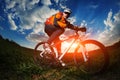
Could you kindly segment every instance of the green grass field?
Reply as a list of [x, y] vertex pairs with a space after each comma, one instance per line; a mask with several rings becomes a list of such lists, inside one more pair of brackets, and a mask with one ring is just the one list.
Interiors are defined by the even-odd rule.
[[79, 70], [75, 67], [73, 66], [65, 68], [61, 67], [54, 68], [50, 68], [46, 69], [45, 67], [39, 67], [36, 65], [35, 64], [33, 60], [33, 50], [31, 49], [25, 48], [20, 46], [14, 42], [7, 39], [2, 39], [4, 38], [0, 37], [0, 80], [120, 80], [120, 47], [120, 42], [115, 44], [110, 47], [107, 48], [109, 52], [110, 58], [110, 64], [109, 69], [104, 72], [104, 73], [97, 75], [92, 75], [92, 76], [84, 74]]

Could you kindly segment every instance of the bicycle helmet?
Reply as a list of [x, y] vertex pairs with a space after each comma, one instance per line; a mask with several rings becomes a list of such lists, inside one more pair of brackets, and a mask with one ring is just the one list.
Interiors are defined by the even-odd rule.
[[64, 10], [64, 14], [65, 13], [71, 14], [71, 10], [67, 8], [67, 9]]

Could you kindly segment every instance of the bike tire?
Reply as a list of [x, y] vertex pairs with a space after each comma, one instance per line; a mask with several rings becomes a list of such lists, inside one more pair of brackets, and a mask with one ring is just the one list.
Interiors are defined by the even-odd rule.
[[[34, 58], [35, 65], [36, 63], [39, 67], [40, 66], [44, 68], [48, 68], [52, 66], [53, 66], [53, 65], [55, 61], [53, 60], [54, 58], [54, 54], [53, 54], [46, 52], [43, 46], [46, 44], [49, 44], [47, 42], [41, 42], [39, 43], [35, 46], [33, 58]], [[49, 45], [50, 49], [53, 50], [51, 46]], [[42, 58], [40, 55], [42, 52]]]
[[[103, 72], [108, 68], [109, 62], [109, 57], [108, 52], [103, 44], [95, 40], [86, 40], [82, 42], [81, 43], [83, 47], [87, 45], [92, 45], [90, 44], [94, 45], [100, 49], [98, 49], [90, 51], [90, 49], [88, 52], [88, 57], [89, 55], [88, 61], [84, 62], [83, 60], [83, 63], [80, 63], [80, 60], [76, 57], [75, 56], [75, 61], [77, 65], [78, 68], [83, 72], [87, 74], [98, 74]], [[88, 50], [88, 49], [90, 48], [86, 49]], [[99, 58], [100, 57], [102, 58]]]

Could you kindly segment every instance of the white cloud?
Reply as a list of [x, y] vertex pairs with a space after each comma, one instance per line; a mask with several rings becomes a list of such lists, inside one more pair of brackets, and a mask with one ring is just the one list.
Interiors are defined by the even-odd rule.
[[113, 23], [112, 18], [112, 14], [113, 14], [111, 10], [108, 14], [108, 16], [106, 20], [104, 20], [104, 24], [108, 27], [110, 28], [110, 30], [115, 26], [113, 25], [112, 21]]
[[70, 17], [68, 20], [72, 25], [75, 21], [76, 23], [76, 17]]
[[80, 26], [87, 26], [87, 22], [84, 20], [82, 21]]
[[[13, 20], [17, 15], [17, 18], [18, 16], [21, 22], [19, 26], [18, 25], [19, 29], [19, 32], [20, 30], [23, 34], [24, 33], [23, 31], [31, 29], [33, 29], [33, 31], [37, 31], [33, 28], [36, 28], [37, 25], [35, 24], [38, 22], [40, 22], [43, 27], [43, 24], [46, 19], [47, 18], [57, 12], [57, 10], [51, 9], [47, 6], [52, 4], [50, 0], [31, 0], [33, 1], [25, 0], [11, 0], [13, 1], [9, 0], [5, 0], [6, 4], [6, 10], [12, 9], [11, 10], [15, 12], [13, 13], [11, 12], [12, 15], [15, 15], [15, 17], [12, 17]], [[44, 5], [41, 7], [39, 7], [35, 5], [39, 2], [40, 2]], [[14, 20], [11, 21], [13, 27], [14, 27], [15, 30], [15, 24]], [[58, 0], [55, 2], [59, 2]], [[11, 19], [10, 17], [9, 15], [9, 19]]]
[[40, 1], [38, 0], [30, 0], [32, 1], [26, 0], [5, 0], [6, 4], [6, 9], [15, 9], [15, 11], [19, 11], [17, 10], [22, 11], [29, 10], [33, 8], [34, 6], [35, 8], [35, 4], [36, 4]]
[[14, 1], [6, 0], [5, 0], [6, 4], [6, 8], [9, 9], [13, 8], [15, 6], [16, 2], [17, 1], [12, 0]]
[[11, 29], [13, 30], [17, 30], [17, 27], [13, 19], [12, 18], [12, 14], [8, 14], [8, 19], [11, 25]]
[[58, 0], [53, 0], [57, 3], [60, 1]]
[[51, 1], [49, 0], [41, 0], [41, 3], [45, 5], [51, 5]]
[[68, 7], [62, 4], [60, 4], [60, 6], [63, 10], [64, 9]]
[[63, 9], [67, 8], [66, 4], [67, 0], [59, 0], [59, 5], [61, 9]]
[[31, 3], [29, 4], [34, 5], [36, 4], [40, 1], [38, 0], [33, 0], [29, 2]]
[[[19, 28], [19, 30], [17, 30], [22, 32], [20, 33], [25, 33], [23, 31], [26, 29], [33, 29], [31, 28], [35, 25], [31, 22], [32, 20], [32, 18], [30, 22], [30, 19], [33, 6], [34, 8], [35, 6], [39, 1], [40, 0], [31, 0], [33, 1], [25, 0], [11, 0], [13, 1], [9, 0], [5, 0], [6, 4], [6, 10], [4, 11], [12, 10], [10, 11], [12, 12], [8, 13], [8, 17], [9, 21], [11, 24], [11, 29], [13, 30], [17, 29], [17, 26], [15, 24], [15, 20], [12, 19], [16, 19], [17, 16], [20, 20], [21, 22], [22, 23], [18, 26]], [[9, 15], [10, 14], [12, 15]]]
[[[43, 26], [44, 21], [45, 23], [46, 18], [47, 18], [57, 12], [56, 10], [52, 9], [50, 9], [50, 8], [46, 6], [41, 6], [43, 7], [39, 7], [33, 10], [27, 12], [21, 13], [20, 13], [19, 17], [21, 21], [20, 27], [21, 26], [20, 28], [24, 31], [25, 30], [26, 30], [32, 29], [37, 28], [35, 27], [37, 22], [41, 23]], [[43, 28], [41, 25], [40, 28]]]
[[40, 23], [36, 23], [35, 27], [33, 28], [33, 32], [38, 34], [40, 32], [45, 32], [43, 31], [44, 29], [44, 24]]
[[38, 34], [32, 33], [27, 36], [26, 37], [27, 40], [30, 41], [35, 42], [46, 41], [48, 38], [49, 37], [42, 33]]
[[106, 20], [104, 20], [104, 23], [106, 26], [105, 30], [98, 35], [100, 36], [96, 36], [98, 37], [96, 38], [107, 45], [110, 45], [120, 40], [120, 11], [113, 15], [113, 13], [111, 10], [108, 14], [108, 16]]
[[[57, 12], [57, 10], [52, 9], [48, 8], [50, 7], [44, 6], [43, 7], [35, 9], [28, 17], [28, 15], [24, 15], [22, 27], [20, 27], [24, 30], [23, 31], [27, 29], [31, 29], [34, 31], [30, 33], [33, 33], [31, 34], [30, 34], [26, 37], [30, 37], [26, 39], [30, 39], [30, 41], [35, 41], [40, 38], [37, 38], [38, 37], [42, 36], [43, 38], [43, 35], [39, 35], [40, 32], [44, 33], [44, 23], [46, 19], [47, 18]], [[37, 36], [35, 37], [31, 36], [34, 35], [33, 34]], [[36, 40], [33, 39], [35, 39], [36, 37]]]
[[[34, 33], [38, 33], [44, 28], [43, 26], [44, 22], [46, 19], [47, 18], [57, 12], [57, 10], [51, 9], [46, 5], [51, 5], [51, 1], [49, 0], [42, 0], [41, 3], [44, 4], [42, 7], [39, 7], [35, 5], [40, 1], [38, 0], [31, 0], [33, 1], [25, 0], [15, 0], [9, 1], [11, 0], [5, 0], [6, 4], [6, 11], [10, 9], [12, 11], [14, 11], [14, 13], [12, 12], [8, 13], [11, 15], [8, 15], [9, 21], [11, 24], [11, 28], [12, 30], [16, 30], [17, 28], [16, 24], [15, 26], [15, 21], [12, 19], [15, 19], [17, 17], [19, 18], [21, 23], [20, 24], [18, 27], [19, 27], [18, 30], [20, 32], [23, 34], [25, 34], [25, 31], [28, 30], [33, 29]], [[36, 23], [40, 22], [39, 23], [39, 24]]]

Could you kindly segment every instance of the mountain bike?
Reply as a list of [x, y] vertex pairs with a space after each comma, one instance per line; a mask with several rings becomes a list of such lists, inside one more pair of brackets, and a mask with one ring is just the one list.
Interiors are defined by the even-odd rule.
[[[61, 55], [58, 55], [59, 53], [56, 48], [55, 45], [59, 44], [59, 42], [55, 44], [56, 43], [54, 43], [50, 45], [46, 42], [40, 42], [35, 46], [34, 53], [34, 59], [35, 63], [39, 65], [39, 66], [48, 67], [52, 66], [53, 68], [53, 65], [58, 65], [58, 64], [64, 67], [65, 66], [74, 66], [78, 69], [79, 69], [83, 72], [87, 74], [94, 74], [102, 72], [108, 67], [109, 63], [109, 58], [108, 51], [107, 51], [105, 46], [101, 43], [98, 41], [91, 39], [85, 39], [84, 41], [83, 35], [82, 37], [79, 33], [79, 31], [75, 31], [75, 33], [67, 38], [66, 38], [60, 41], [63, 43], [64, 50], [63, 50]], [[68, 43], [70, 45], [67, 45]], [[65, 44], [66, 42], [67, 44]]]

